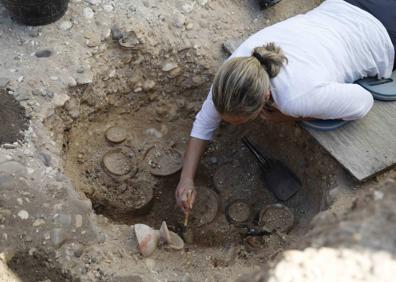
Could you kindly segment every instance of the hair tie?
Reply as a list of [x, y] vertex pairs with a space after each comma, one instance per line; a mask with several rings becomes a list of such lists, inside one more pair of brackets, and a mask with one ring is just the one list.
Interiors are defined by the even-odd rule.
[[263, 60], [263, 58], [258, 52], [254, 51], [252, 54], [253, 57], [256, 58], [265, 69], [266, 70], [268, 70], [269, 69], [268, 64], [264, 58]]

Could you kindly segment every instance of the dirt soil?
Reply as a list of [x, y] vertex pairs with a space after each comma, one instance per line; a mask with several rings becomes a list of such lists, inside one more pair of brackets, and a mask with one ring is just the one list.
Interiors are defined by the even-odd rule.
[[0, 89], [0, 120], [2, 121], [2, 125], [0, 129], [0, 145], [7, 143], [13, 143], [22, 139], [23, 137], [22, 132], [28, 128], [28, 119], [25, 114], [25, 109], [17, 102], [13, 96], [9, 94], [4, 90]]
[[[371, 270], [365, 267], [382, 259], [382, 277], [389, 279], [388, 270], [395, 262], [391, 255], [396, 250], [385, 233], [377, 241], [372, 225], [379, 231], [383, 225], [394, 229], [393, 213], [396, 209], [383, 197], [394, 183], [394, 169], [363, 184], [358, 183], [303, 130], [296, 124], [273, 125], [254, 122], [242, 127], [222, 124], [202, 158], [195, 186], [208, 189], [218, 203], [217, 213], [204, 203], [194, 208], [189, 227], [194, 239], [181, 252], [160, 247], [150, 258], [143, 258], [139, 252], [133, 226], [139, 222], [158, 229], [164, 220], [171, 231], [181, 232], [184, 218], [175, 201], [174, 191], [179, 179], [178, 158], [171, 158], [175, 168], [162, 163], [163, 148], [184, 152], [193, 120], [207, 94], [213, 75], [226, 56], [221, 47], [227, 39], [244, 38], [266, 26], [319, 5], [319, 0], [284, 0], [268, 10], [261, 11], [256, 1], [221, 1], [199, 0], [146, 1], [72, 0], [66, 15], [56, 23], [41, 27], [26, 27], [14, 23], [5, 9], [0, 5], [0, 45], [4, 47], [0, 55], [0, 87], [8, 90], [0, 105], [12, 100], [11, 113], [23, 120], [15, 137], [25, 139], [17, 144], [7, 139], [0, 149], [0, 280], [23, 281], [233, 281], [239, 278], [245, 281], [288, 281], [288, 265], [296, 277], [329, 268], [325, 258], [333, 259], [335, 269], [344, 267], [345, 261], [340, 254], [353, 259], [356, 272], [361, 271], [362, 276], [353, 276], [347, 281], [357, 281]], [[241, 136], [247, 136], [269, 157], [280, 160], [290, 168], [301, 181], [302, 187], [296, 195], [282, 203], [293, 213], [294, 223], [291, 228], [252, 236], [248, 231], [259, 226], [259, 213], [263, 208], [279, 202], [265, 185], [254, 157], [240, 142]], [[251, 212], [248, 222], [236, 225], [227, 221], [224, 208], [235, 200], [242, 200], [249, 205]], [[105, 135], [112, 126], [122, 128], [126, 135], [112, 143]], [[178, 172], [163, 177], [154, 172], [162, 167]], [[10, 135], [11, 129], [4, 132], [0, 130], [0, 140]], [[208, 216], [204, 225], [196, 214]], [[27, 130], [25, 115], [32, 120]], [[102, 159], [115, 151], [113, 157]], [[317, 253], [322, 260], [314, 261]], [[359, 255], [364, 258], [360, 261], [354, 259]]]

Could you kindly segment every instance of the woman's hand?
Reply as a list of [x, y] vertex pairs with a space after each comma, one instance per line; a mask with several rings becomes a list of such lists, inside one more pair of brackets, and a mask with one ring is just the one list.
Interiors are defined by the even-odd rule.
[[[200, 158], [204, 150], [207, 141], [191, 137], [188, 144], [186, 152], [184, 156], [184, 160], [180, 180], [175, 193], [177, 203], [185, 213], [192, 208], [192, 205], [196, 197], [196, 193], [193, 180], [195, 176]], [[190, 198], [190, 204], [188, 204], [188, 198]]]
[[176, 199], [177, 203], [185, 213], [189, 210], [191, 210], [196, 196], [196, 192], [193, 181], [192, 179], [181, 179], [176, 189], [175, 196], [176, 194]]

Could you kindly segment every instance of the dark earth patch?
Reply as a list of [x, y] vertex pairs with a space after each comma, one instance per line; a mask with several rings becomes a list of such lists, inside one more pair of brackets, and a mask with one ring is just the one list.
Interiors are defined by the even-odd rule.
[[12, 143], [16, 141], [21, 140], [23, 136], [22, 132], [28, 128], [28, 119], [25, 113], [25, 109], [17, 102], [13, 96], [9, 94], [4, 90], [0, 89], [0, 120], [1, 124], [0, 129], [0, 145], [7, 143]]

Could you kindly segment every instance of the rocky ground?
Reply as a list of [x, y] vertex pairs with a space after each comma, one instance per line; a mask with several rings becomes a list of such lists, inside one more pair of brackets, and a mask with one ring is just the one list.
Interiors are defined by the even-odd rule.
[[[203, 159], [199, 182], [216, 190], [226, 202], [228, 198], [211, 183], [214, 172], [231, 161], [236, 173], [255, 170], [252, 159], [241, 147], [236, 137], [246, 133], [269, 154], [286, 162], [303, 182], [303, 190], [287, 205], [295, 211], [298, 223], [293, 231], [283, 237], [276, 235], [267, 238], [242, 240], [226, 222], [221, 211], [213, 225], [202, 229], [202, 238], [181, 252], [173, 252], [161, 249], [149, 258], [142, 258], [137, 248], [132, 224], [142, 221], [157, 227], [163, 219], [177, 224], [181, 215], [174, 203], [173, 190], [177, 182], [177, 175], [162, 180], [146, 175], [144, 180], [154, 187], [155, 202], [150, 214], [141, 217], [122, 214], [117, 204], [109, 208], [92, 193], [97, 188], [85, 178], [83, 173], [93, 153], [107, 151], [108, 145], [99, 140], [108, 126], [121, 125], [129, 129], [131, 145], [142, 150], [153, 142], [159, 142], [183, 151], [192, 120], [207, 92], [214, 73], [225, 57], [221, 44], [229, 39], [245, 37], [263, 27], [314, 7], [320, 0], [283, 0], [277, 6], [260, 12], [256, 1], [235, 1], [211, 0], [169, 1], [149, 0], [143, 1], [71, 0], [67, 14], [55, 24], [39, 27], [27, 27], [14, 23], [5, 9], [0, 4], [0, 104], [6, 111], [0, 112], [5, 124], [0, 131], [0, 281], [233, 281], [243, 274], [240, 281], [289, 281], [291, 276], [298, 281], [317, 281], [317, 276], [332, 282], [341, 274], [346, 276], [345, 281], [390, 281], [394, 267], [394, 194], [394, 170], [362, 185], [354, 182], [309, 136], [296, 125], [277, 126], [254, 124], [245, 129], [222, 127]], [[250, 182], [254, 189], [236, 189], [255, 199], [270, 203], [275, 201], [258, 187], [259, 180], [246, 173], [246, 181], [233, 180], [236, 188]], [[131, 40], [133, 49], [125, 49], [117, 42], [123, 36]], [[15, 127], [25, 129], [22, 139]], [[351, 266], [345, 273], [345, 263]], [[329, 269], [329, 260], [334, 267]]]

